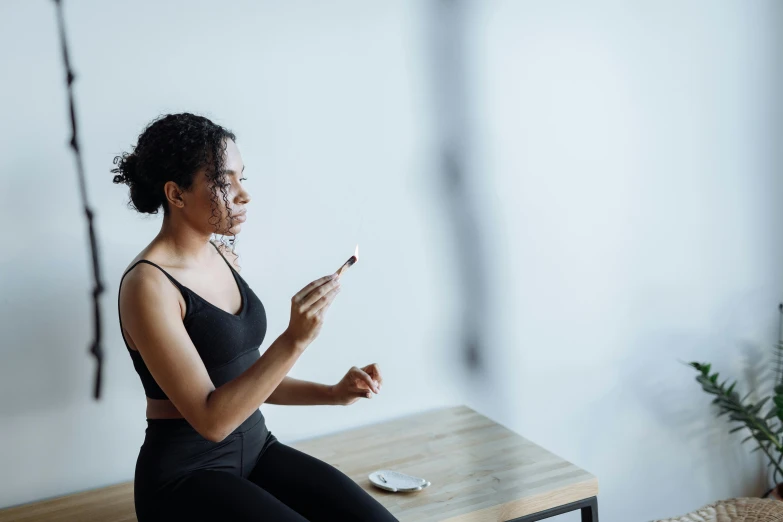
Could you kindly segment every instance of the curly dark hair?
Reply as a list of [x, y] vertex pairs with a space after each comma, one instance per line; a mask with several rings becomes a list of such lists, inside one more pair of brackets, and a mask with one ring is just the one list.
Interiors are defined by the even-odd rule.
[[188, 113], [161, 115], [151, 122], [139, 136], [133, 151], [116, 156], [113, 161], [116, 167], [110, 171], [115, 174], [113, 182], [130, 186], [130, 206], [143, 213], [156, 214], [162, 206], [165, 217], [170, 211], [163, 189], [165, 182], [172, 181], [184, 190], [188, 190], [192, 185], [195, 174], [203, 168], [212, 187], [212, 218], [217, 232], [220, 221], [217, 190], [220, 190], [228, 214], [229, 228], [234, 226], [226, 189], [227, 185], [224, 169], [224, 157], [227, 139], [237, 140], [232, 132], [205, 117]]

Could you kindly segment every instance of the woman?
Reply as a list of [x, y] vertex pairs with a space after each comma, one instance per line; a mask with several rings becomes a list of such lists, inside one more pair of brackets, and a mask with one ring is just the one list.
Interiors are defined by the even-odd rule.
[[242, 183], [243, 162], [231, 132], [203, 117], [185, 113], [164, 116], [152, 122], [139, 137], [133, 152], [115, 157], [114, 182], [130, 186], [130, 202], [139, 212], [156, 214], [161, 207], [165, 215], [160, 232], [130, 265], [121, 279], [118, 300], [121, 332], [147, 396], [147, 432], [137, 460], [134, 483], [135, 505], [138, 521], [392, 521], [397, 520], [378, 502], [336, 468], [280, 442], [267, 430], [260, 404], [351, 404], [380, 390], [382, 379], [377, 365], [351, 369], [337, 385], [328, 386], [298, 380], [285, 376], [319, 333], [326, 313], [341, 288], [336, 273], [313, 281], [292, 297], [289, 326], [261, 356], [259, 349], [266, 333], [266, 315], [261, 302], [239, 273], [236, 254], [210, 240], [211, 235], [237, 236], [251, 197]]

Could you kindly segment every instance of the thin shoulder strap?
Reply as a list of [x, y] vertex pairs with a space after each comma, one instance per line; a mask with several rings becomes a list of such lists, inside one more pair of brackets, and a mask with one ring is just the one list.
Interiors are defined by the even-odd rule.
[[183, 285], [174, 278], [165, 270], [155, 263], [145, 259], [141, 259], [132, 265], [123, 275], [121, 279], [120, 284], [121, 285], [124, 278], [134, 267], [140, 263], [146, 263], [156, 267], [165, 274], [167, 278], [182, 291]]
[[125, 276], [136, 266], [140, 263], [146, 263], [156, 267], [165, 274], [168, 278], [180, 291], [184, 296], [186, 288], [174, 278], [165, 270], [155, 263], [145, 259], [141, 259], [128, 268], [123, 275], [118, 286], [118, 312], [121, 335], [126, 346], [134, 357], [138, 357], [138, 351], [131, 349], [124, 335], [122, 325], [122, 320], [119, 308], [121, 287]]
[[232, 271], [237, 271], [225, 257], [220, 250], [218, 246], [218, 245], [211, 241], [209, 241], [215, 248], [220, 255], [221, 256]]

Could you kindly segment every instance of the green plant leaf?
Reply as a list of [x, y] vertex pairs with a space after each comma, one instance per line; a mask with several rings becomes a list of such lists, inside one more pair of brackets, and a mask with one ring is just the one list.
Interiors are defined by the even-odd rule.
[[772, 408], [764, 418], [765, 421], [770, 419], [774, 417], [778, 414], [778, 410], [776, 408]]
[[729, 431], [729, 433], [734, 433], [738, 431], [740, 431], [746, 428], [746, 426], [742, 425], [744, 426], [741, 426], [734, 428]]
[[755, 415], [759, 412], [764, 405], [769, 399], [769, 397], [765, 397], [755, 405], [753, 405], [750, 409], [751, 413]]
[[706, 379], [701, 383], [705, 391], [707, 391], [711, 393], [719, 393], [720, 391], [710, 380]]
[[777, 395], [783, 395], [783, 384], [779, 384], [774, 387], [774, 390]]
[[741, 444], [743, 444], [748, 441], [752, 439], [755, 439], [755, 435], [750, 435], [741, 441]]
[[756, 420], [757, 424], [758, 424], [766, 430], [769, 430], [770, 428], [766, 420], [761, 417], [757, 416], [756, 415]]
[[737, 381], [733, 382], [727, 391], [727, 395], [731, 396], [732, 393], [737, 383]]

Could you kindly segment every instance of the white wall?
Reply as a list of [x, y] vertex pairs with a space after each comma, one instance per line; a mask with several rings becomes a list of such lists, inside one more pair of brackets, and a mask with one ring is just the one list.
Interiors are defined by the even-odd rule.
[[780, 2], [678, 1], [652, 2], [503, 2], [493, 2], [476, 12], [474, 75], [479, 99], [478, 164], [485, 167], [485, 200], [492, 205], [498, 231], [495, 256], [503, 266], [496, 278], [497, 343], [503, 346], [504, 394], [509, 426], [596, 474], [600, 480], [602, 520], [623, 522], [678, 515], [711, 501], [736, 495], [760, 495], [766, 490], [758, 456], [737, 445], [743, 434], [728, 436], [725, 421], [715, 419], [692, 371], [677, 360], [711, 361], [725, 375], [745, 379], [747, 367], [760, 365], [777, 336], [777, 305], [783, 298], [783, 254], [780, 241], [783, 152], [783, 6]]
[[453, 252], [442, 204], [436, 198], [423, 13], [420, 2], [222, 2], [135, 2], [134, 7], [95, 0], [65, 3], [91, 204], [96, 211], [104, 280], [106, 385], [101, 403], [90, 398], [93, 363], [86, 353], [91, 334], [90, 276], [84, 223], [67, 136], [63, 75], [52, 3], [15, 1], [0, 6], [0, 54], [4, 79], [0, 86], [0, 216], [10, 232], [0, 256], [0, 507], [131, 479], [144, 428], [144, 396], [118, 332], [115, 293], [123, 268], [158, 231], [160, 217], [143, 218], [124, 207], [128, 192], [111, 182], [112, 155], [127, 149], [143, 126], [158, 113], [189, 110], [210, 116], [237, 132], [254, 200], [238, 243], [244, 275], [268, 308], [271, 340], [287, 325], [287, 300], [300, 286], [340, 264], [358, 241], [363, 252], [320, 338], [293, 369], [293, 376], [331, 383], [352, 365], [379, 362], [387, 378], [382, 396], [347, 408], [262, 408], [274, 433], [290, 441], [442, 405], [466, 402], [600, 477], [602, 521], [631, 521], [678, 514], [719, 498], [764, 492], [763, 468], [710, 413], [707, 399], [679, 359], [708, 360], [739, 378], [761, 359], [776, 335], [776, 305], [783, 297], [777, 203], [781, 188], [781, 5], [776, 2], [484, 2], [474, 10], [471, 57], [474, 100], [476, 199], [484, 205], [488, 249], [494, 261], [490, 334], [495, 381], [504, 394], [493, 401], [465, 387], [453, 353], [458, 331], [450, 322], [456, 309]]
[[320, 338], [295, 365], [292, 376], [334, 383], [352, 366], [378, 362], [387, 379], [381, 396], [344, 408], [264, 408], [270, 428], [280, 439], [290, 441], [463, 400], [448, 380], [447, 306], [431, 306], [449, 294], [440, 265], [447, 264], [437, 229], [422, 225], [432, 220], [428, 194], [421, 194], [424, 117], [416, 19], [411, 3], [369, 5], [355, 1], [327, 7], [317, 2], [286, 6], [270, 2], [136, 2], [133, 6], [104, 2], [65, 2], [77, 81], [75, 85], [91, 202], [96, 212], [106, 290], [103, 299], [106, 361], [105, 396], [98, 404], [90, 398], [93, 364], [86, 351], [92, 335], [89, 268], [86, 235], [71, 154], [65, 146], [68, 135], [63, 77], [52, 2], [18, 2], [2, 4], [0, 39], [3, 59], [1, 152], [2, 211], [9, 237], [0, 251], [2, 358], [0, 365], [0, 507], [130, 479], [145, 430], [144, 393], [119, 334], [116, 293], [122, 270], [158, 231], [161, 217], [144, 217], [126, 208], [127, 188], [112, 184], [112, 156], [128, 148], [146, 123], [159, 113], [190, 110], [211, 116], [236, 132], [246, 165], [247, 184], [254, 198], [237, 244], [244, 276], [268, 308], [269, 334], [263, 349], [287, 326], [291, 296], [311, 280], [334, 271], [361, 244], [361, 261], [350, 273]]

